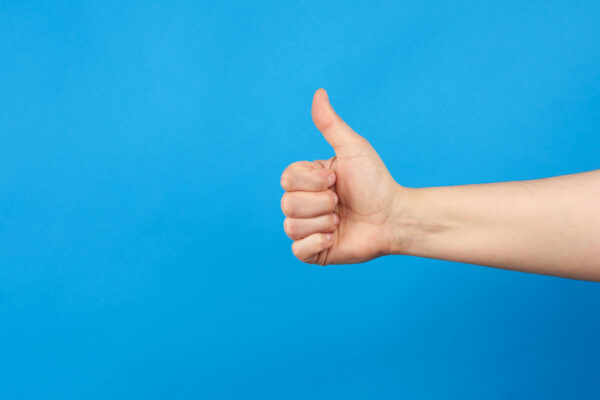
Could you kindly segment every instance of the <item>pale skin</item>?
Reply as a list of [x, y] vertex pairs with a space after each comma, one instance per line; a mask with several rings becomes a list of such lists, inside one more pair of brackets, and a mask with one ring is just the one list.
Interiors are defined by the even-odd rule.
[[600, 170], [536, 180], [415, 189], [402, 186], [395, 181], [377, 153], [367, 140], [355, 132], [335, 113], [324, 90], [320, 88], [313, 97], [312, 119], [336, 154], [328, 160], [294, 162], [283, 171], [281, 182], [284, 191], [280, 204], [285, 215], [284, 230], [293, 241], [292, 252], [301, 261], [321, 265], [359, 263], [384, 255], [411, 255], [577, 279], [600, 281]]

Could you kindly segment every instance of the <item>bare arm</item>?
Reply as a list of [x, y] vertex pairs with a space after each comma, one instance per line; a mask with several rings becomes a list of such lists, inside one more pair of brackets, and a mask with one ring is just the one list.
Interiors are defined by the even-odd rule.
[[401, 186], [392, 177], [377, 153], [366, 139], [354, 132], [334, 111], [324, 90], [320, 89], [315, 93], [312, 110], [313, 121], [335, 152], [336, 156], [328, 160], [294, 162], [282, 174], [281, 184], [285, 191], [281, 204], [285, 216], [284, 230], [293, 241], [292, 251], [301, 261], [323, 265], [365, 262], [376, 257], [389, 254], [413, 255], [565, 277], [600, 281], [600, 170], [539, 180], [472, 185], [414, 189]]
[[401, 188], [404, 205], [394, 220], [393, 237], [389, 253], [414, 255], [580, 279], [600, 280], [600, 170], [583, 173], [536, 180], [474, 185], [413, 189]]

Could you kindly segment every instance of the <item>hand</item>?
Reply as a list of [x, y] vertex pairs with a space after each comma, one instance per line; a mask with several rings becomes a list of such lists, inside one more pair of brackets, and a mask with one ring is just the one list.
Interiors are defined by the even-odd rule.
[[281, 176], [281, 184], [285, 191], [280, 203], [285, 216], [284, 229], [287, 235], [293, 240], [292, 251], [297, 258], [304, 262], [324, 265], [362, 262], [389, 253], [393, 235], [391, 222], [404, 196], [404, 189], [395, 182], [380, 158], [369, 142], [351, 129], [335, 112], [329, 103], [326, 91], [320, 88], [313, 97], [312, 117], [315, 124], [335, 151], [336, 156], [328, 160], [302, 161], [294, 163], [287, 167]]
[[304, 161], [291, 164], [282, 174], [281, 183], [285, 191], [281, 204], [285, 216], [284, 229], [293, 241], [292, 250], [296, 257], [305, 262], [324, 265], [363, 262], [385, 254], [405, 254], [574, 278], [600, 281], [600, 212], [597, 206], [600, 195], [600, 170], [576, 174], [529, 181], [410, 189], [396, 183], [371, 145], [341, 120], [330, 106], [325, 90], [319, 89], [314, 95], [312, 113], [314, 123], [335, 151], [336, 156], [328, 160]]

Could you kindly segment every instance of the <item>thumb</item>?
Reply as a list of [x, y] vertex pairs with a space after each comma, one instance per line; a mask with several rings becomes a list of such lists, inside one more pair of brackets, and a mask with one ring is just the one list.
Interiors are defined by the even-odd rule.
[[311, 112], [313, 121], [316, 127], [320, 130], [324, 137], [337, 153], [340, 148], [349, 144], [359, 143], [364, 139], [351, 129], [335, 112], [329, 102], [328, 96], [325, 90], [321, 88], [316, 91], [313, 98], [312, 108]]

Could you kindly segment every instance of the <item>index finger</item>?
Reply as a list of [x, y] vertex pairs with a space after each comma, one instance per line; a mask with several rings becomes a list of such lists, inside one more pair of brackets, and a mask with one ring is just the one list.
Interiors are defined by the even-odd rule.
[[335, 183], [336, 178], [335, 173], [327, 169], [313, 166], [313, 164], [306, 162], [298, 162], [293, 164], [292, 164], [285, 169], [281, 177], [281, 185], [285, 191], [322, 191], [326, 190]]

